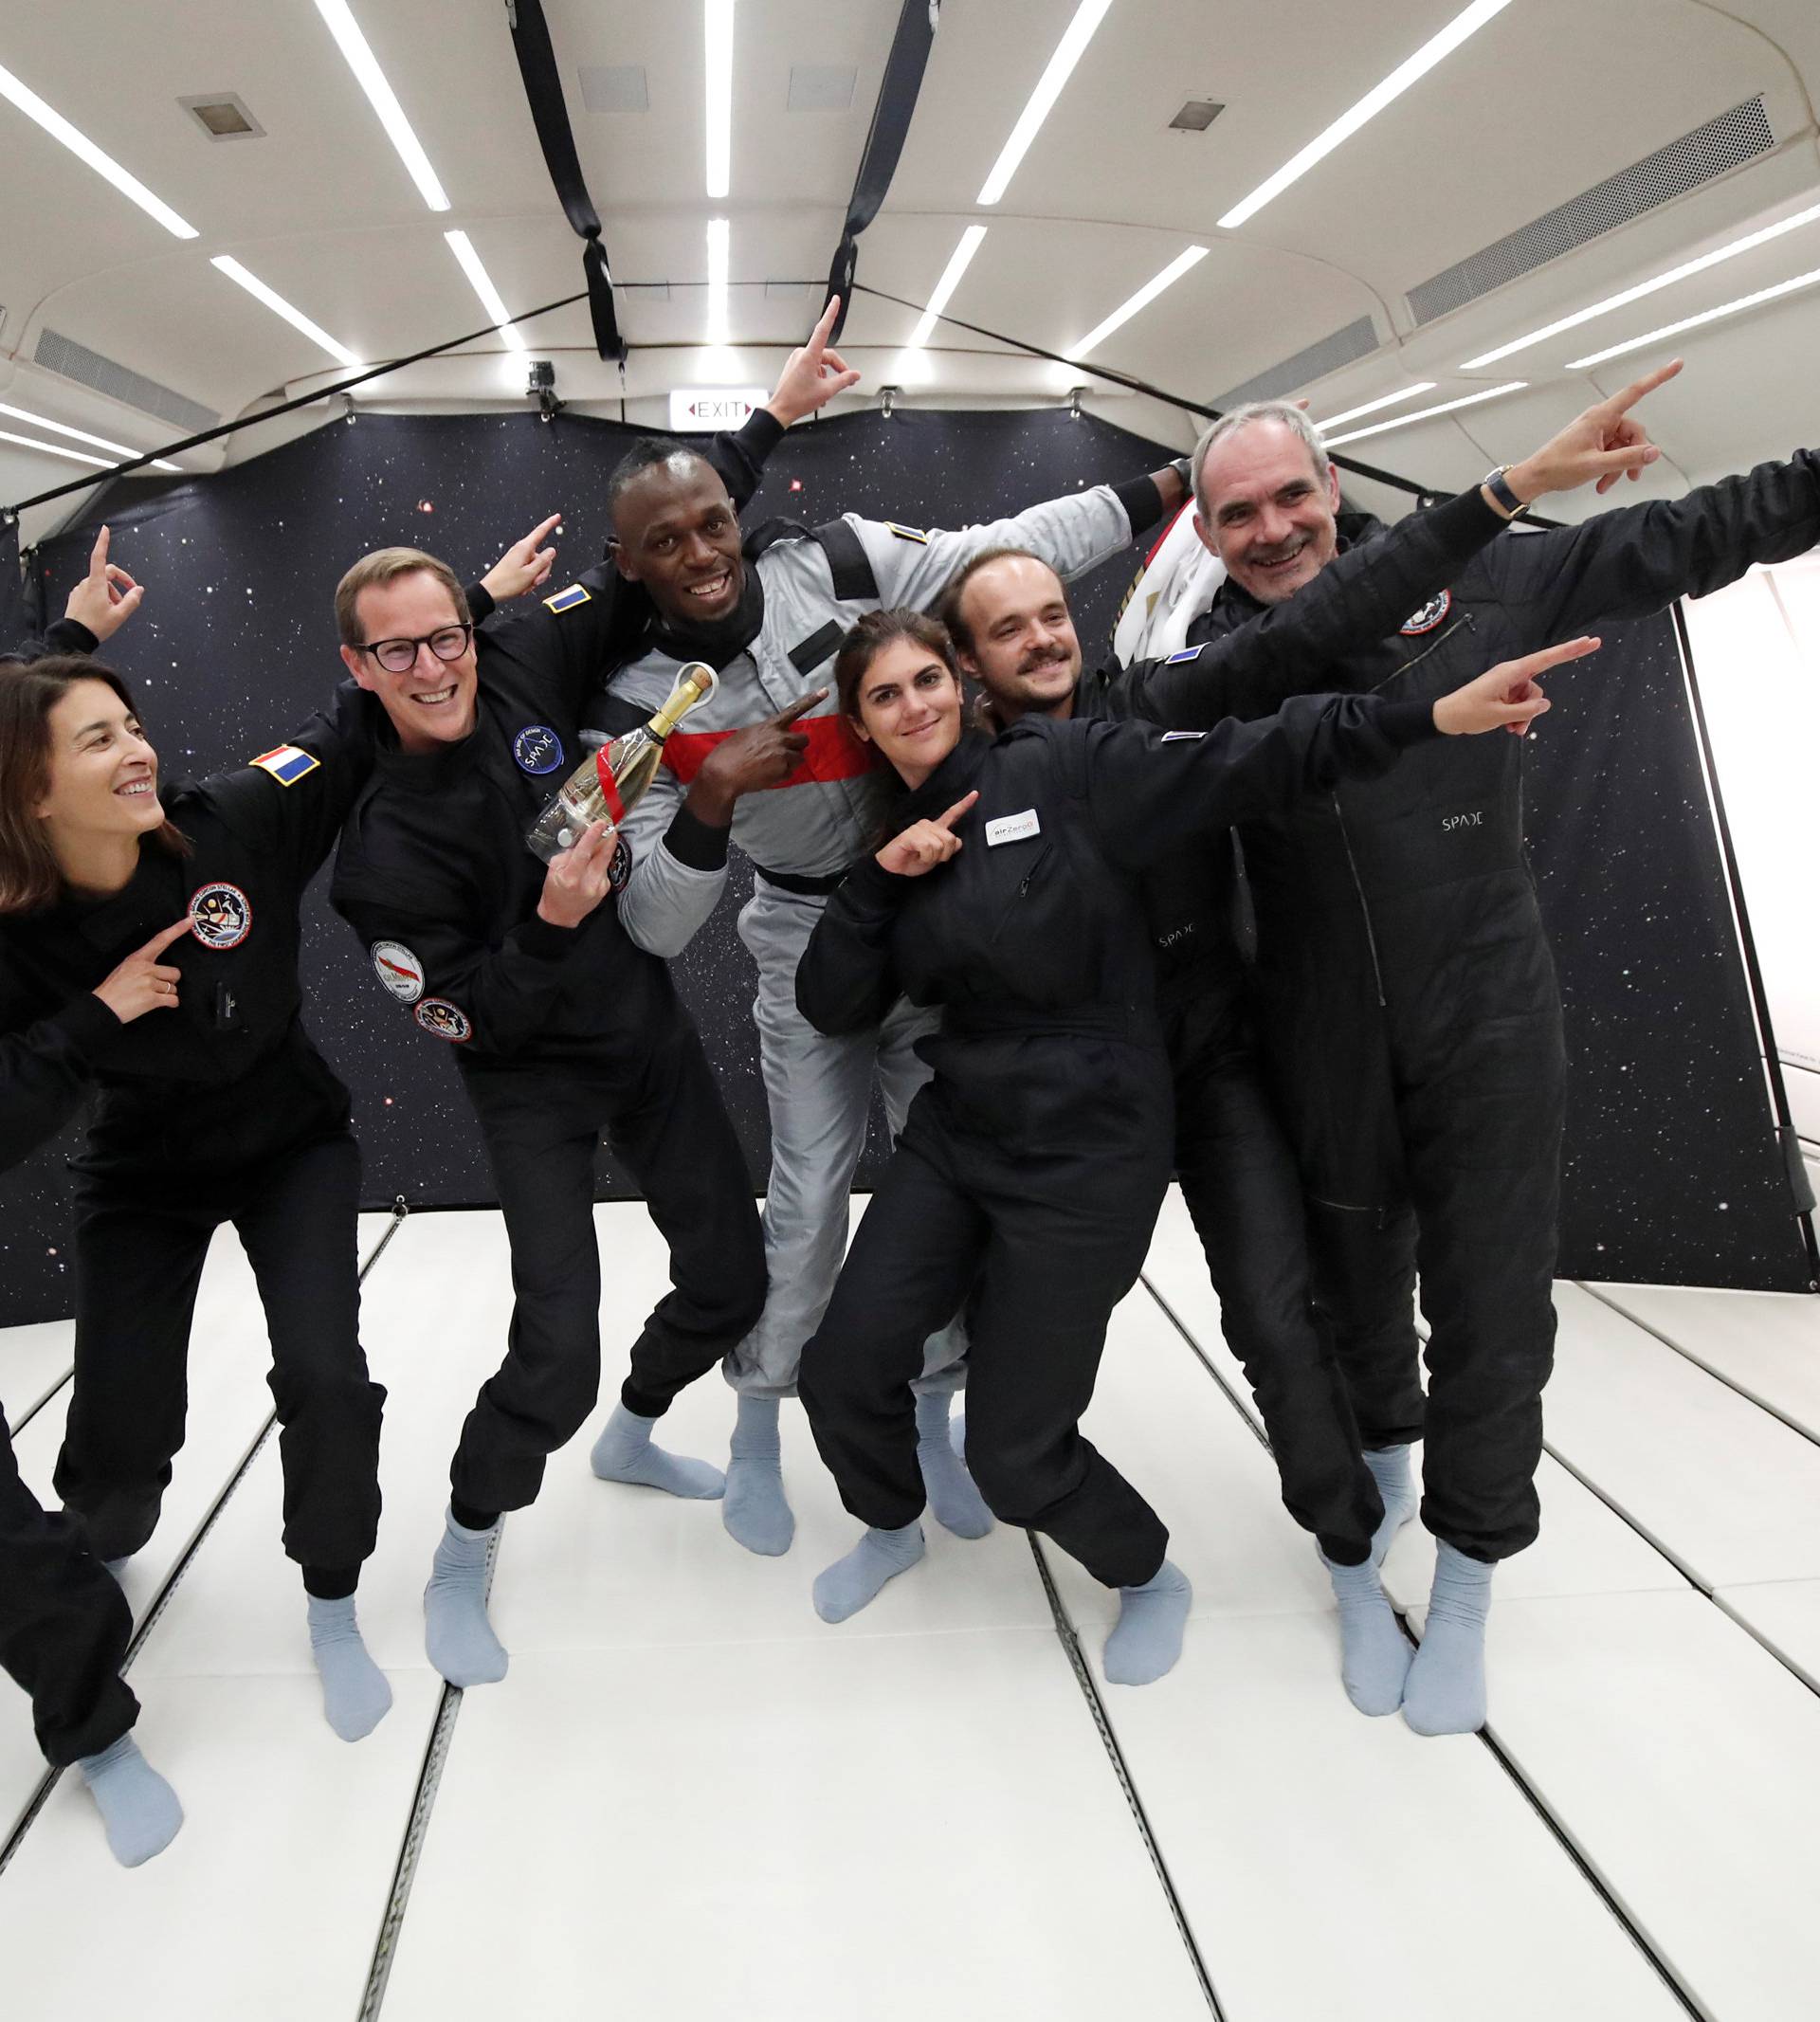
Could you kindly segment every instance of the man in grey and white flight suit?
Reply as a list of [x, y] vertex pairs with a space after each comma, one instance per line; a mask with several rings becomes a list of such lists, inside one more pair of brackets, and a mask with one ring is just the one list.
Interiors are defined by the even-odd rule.
[[[762, 1319], [724, 1365], [740, 1400], [722, 1509], [725, 1526], [746, 1548], [772, 1556], [788, 1550], [795, 1524], [781, 1484], [777, 1403], [794, 1393], [800, 1352], [820, 1322], [844, 1254], [849, 1194], [876, 1075], [894, 1135], [929, 1070], [912, 1050], [938, 1016], [900, 1002], [874, 1033], [831, 1039], [814, 1031], [795, 1009], [794, 970], [828, 898], [852, 862], [872, 846], [889, 789], [824, 691], [790, 728], [807, 740], [798, 766], [777, 786], [733, 793], [701, 770], [707, 756], [732, 733], [774, 718], [825, 672], [846, 630], [868, 609], [935, 606], [953, 573], [973, 555], [1006, 543], [1030, 549], [1068, 580], [1113, 556], [1186, 497], [1177, 468], [1044, 502], [1006, 520], [936, 533], [847, 516], [811, 531], [771, 523], [744, 540], [723, 483], [709, 464], [675, 443], [650, 439], [630, 450], [610, 483], [616, 558], [623, 575], [646, 585], [658, 615], [640, 658], [612, 674], [594, 723], [611, 734], [646, 719], [668, 693], [681, 665], [699, 658], [718, 669], [720, 686], [666, 742], [664, 771], [624, 827], [633, 862], [619, 917], [635, 942], [666, 958], [679, 954], [712, 911], [725, 884], [730, 839], [748, 853], [757, 875], [738, 930], [759, 971], [755, 1006], [774, 1149], [764, 1222], [770, 1293]], [[962, 1379], [963, 1336], [953, 1326], [930, 1339], [919, 1391], [919, 1453], [933, 1514], [960, 1536], [982, 1536], [992, 1521], [950, 1442], [949, 1398]]]

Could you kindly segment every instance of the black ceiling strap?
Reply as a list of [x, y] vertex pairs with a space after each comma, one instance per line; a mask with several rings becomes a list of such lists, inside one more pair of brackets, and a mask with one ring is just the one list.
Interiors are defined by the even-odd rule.
[[857, 262], [857, 238], [873, 221], [884, 201], [909, 130], [939, 17], [940, 0], [903, 0], [901, 9], [839, 243], [830, 265], [826, 301], [839, 295], [842, 305], [830, 339], [838, 343], [849, 309]]
[[598, 355], [623, 365], [628, 353], [617, 324], [600, 220], [586, 184], [577, 155], [552, 42], [540, 0], [516, 0], [511, 12], [511, 33], [529, 108], [552, 182], [572, 228], [585, 241], [583, 268]]

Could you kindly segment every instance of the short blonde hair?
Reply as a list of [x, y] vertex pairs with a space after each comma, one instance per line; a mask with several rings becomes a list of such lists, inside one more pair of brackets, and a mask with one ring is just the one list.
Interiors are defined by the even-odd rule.
[[366, 588], [384, 585], [412, 573], [426, 573], [449, 590], [458, 621], [467, 623], [470, 613], [464, 587], [446, 563], [418, 549], [392, 546], [369, 553], [345, 573], [335, 592], [336, 620], [341, 644], [357, 647], [367, 644], [357, 611], [357, 598]]

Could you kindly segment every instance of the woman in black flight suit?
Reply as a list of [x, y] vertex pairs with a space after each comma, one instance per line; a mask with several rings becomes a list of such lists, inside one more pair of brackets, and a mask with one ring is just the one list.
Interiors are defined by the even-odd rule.
[[866, 1536], [815, 1582], [818, 1612], [844, 1620], [922, 1554], [912, 1381], [923, 1338], [972, 1293], [967, 1459], [985, 1500], [1002, 1520], [1046, 1532], [1122, 1598], [1104, 1658], [1109, 1681], [1148, 1684], [1174, 1664], [1191, 1597], [1188, 1579], [1165, 1559], [1166, 1529], [1138, 1493], [1080, 1434], [1112, 1309], [1136, 1280], [1171, 1173], [1172, 1093], [1137, 876], [1170, 847], [1338, 780], [1385, 772], [1402, 748], [1431, 737], [1524, 725], [1548, 705], [1528, 676], [1591, 647], [1585, 642], [1495, 669], [1434, 704], [1356, 697], [1297, 697], [1275, 719], [1185, 735], [1136, 723], [1026, 718], [1001, 736], [962, 728], [962, 691], [948, 633], [916, 613], [878, 612], [850, 631], [835, 667], [844, 715], [896, 770], [906, 788], [893, 840], [848, 873], [807, 948], [796, 976], [799, 1008], [828, 1033], [866, 1027], [899, 994], [945, 1008], [941, 1033], [927, 1045], [935, 1078], [917, 1099], [802, 1367], [801, 1392], [821, 1453]]
[[360, 1567], [373, 1549], [380, 1503], [376, 1458], [384, 1391], [370, 1379], [359, 1339], [355, 1222], [359, 1172], [346, 1093], [300, 1024], [299, 899], [331, 847], [364, 770], [363, 748], [323, 716], [251, 764], [173, 791], [159, 788], [157, 763], [121, 679], [95, 661], [64, 653], [0, 669], [0, 1166], [18, 1162], [60, 1133], [95, 1085], [100, 1094], [77, 1169], [75, 1377], [55, 1486], [99, 1558], [118, 1563], [150, 1538], [184, 1430], [188, 1339], [198, 1280], [215, 1229], [231, 1219], [248, 1254], [266, 1313], [284, 1481], [283, 1550], [303, 1569], [311, 1641], [330, 1725], [350, 1741], [368, 1734], [391, 1705], [390, 1685], [362, 1645], [353, 1605]]

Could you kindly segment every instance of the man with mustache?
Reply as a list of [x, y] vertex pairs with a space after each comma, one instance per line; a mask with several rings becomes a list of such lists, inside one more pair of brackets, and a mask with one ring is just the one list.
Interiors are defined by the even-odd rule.
[[[744, 539], [724, 483], [699, 456], [655, 439], [635, 446], [614, 475], [610, 493], [620, 574], [647, 591], [658, 619], [646, 651], [613, 677], [596, 725], [614, 733], [648, 716], [688, 659], [711, 663], [720, 685], [666, 743], [664, 772], [626, 824], [635, 861], [620, 914], [633, 940], [658, 956], [678, 955], [711, 912], [725, 883], [730, 839], [752, 856], [757, 879], [738, 929], [759, 970], [755, 1009], [774, 1152], [764, 1218], [770, 1290], [762, 1319], [724, 1364], [740, 1399], [721, 1517], [731, 1535], [755, 1553], [783, 1554], [794, 1535], [779, 1463], [779, 1400], [794, 1394], [800, 1351], [822, 1319], [844, 1251], [848, 1196], [876, 1077], [894, 1135], [929, 1070], [913, 1049], [937, 1020], [900, 1003], [875, 1032], [827, 1038], [797, 1011], [793, 979], [800, 954], [846, 868], [870, 847], [883, 806], [883, 781], [823, 687], [796, 726], [808, 737], [801, 763], [769, 791], [729, 792], [706, 771], [720, 741], [794, 701], [829, 665], [842, 636], [862, 612], [887, 605], [928, 608], [969, 555], [1010, 541], [1028, 544], [1067, 578], [1104, 561], [1187, 495], [1174, 466], [1115, 487], [1101, 484], [987, 525], [939, 533], [847, 516], [810, 532], [775, 523]], [[948, 1411], [961, 1350], [954, 1329], [931, 1337], [919, 1395], [919, 1453], [933, 1512], [951, 1531], [977, 1538], [992, 1521], [951, 1445]]]
[[[1410, 1650], [1379, 1585], [1372, 1546], [1385, 1509], [1363, 1456], [1331, 1346], [1312, 1309], [1301, 1189], [1291, 1153], [1265, 1089], [1244, 1001], [1244, 973], [1231, 918], [1229, 843], [1223, 863], [1199, 845], [1175, 851], [1145, 875], [1144, 897], [1158, 972], [1158, 1005], [1174, 1081], [1176, 1175], [1207, 1252], [1226, 1337], [1254, 1390], [1279, 1469], [1285, 1507], [1317, 1539], [1338, 1602], [1344, 1688], [1362, 1713], [1386, 1716], [1400, 1705]], [[1086, 675], [1063, 585], [1034, 556], [1010, 549], [975, 556], [951, 583], [939, 611], [954, 636], [963, 671], [983, 685], [987, 717], [1003, 729], [1026, 716], [1119, 719], [1144, 713], [1173, 728], [1178, 720], [1141, 707], [1151, 688], [1192, 682], [1203, 694], [1228, 684], [1301, 683], [1305, 668], [1394, 630], [1410, 606], [1430, 598], [1506, 525], [1507, 509], [1481, 486], [1432, 511], [1406, 519], [1374, 548], [1343, 557], [1306, 598], [1276, 608], [1212, 645], [1122, 670], [1115, 665]], [[1577, 423], [1511, 472], [1521, 500], [1570, 487], [1647, 453], [1639, 446], [1608, 452], [1603, 432]]]

